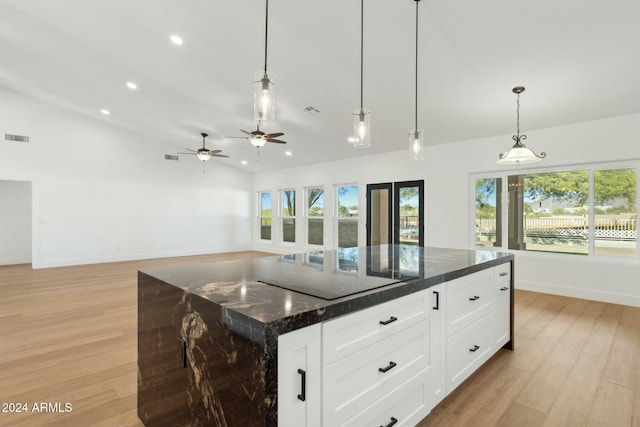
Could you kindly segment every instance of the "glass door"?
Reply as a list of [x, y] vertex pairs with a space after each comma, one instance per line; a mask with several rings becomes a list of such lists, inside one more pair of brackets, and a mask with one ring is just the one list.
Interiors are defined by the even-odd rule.
[[379, 183], [377, 184], [368, 184], [366, 197], [367, 201], [367, 246], [372, 246], [383, 245], [392, 243], [392, 232], [393, 228], [392, 215], [392, 193], [393, 183]]
[[394, 243], [399, 244], [409, 244], [413, 245], [424, 246], [424, 180], [398, 182], [394, 183]]

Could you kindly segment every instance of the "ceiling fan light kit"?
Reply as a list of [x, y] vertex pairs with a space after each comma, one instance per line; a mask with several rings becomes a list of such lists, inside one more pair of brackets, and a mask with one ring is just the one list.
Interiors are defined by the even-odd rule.
[[521, 164], [540, 162], [546, 156], [546, 152], [541, 152], [540, 155], [536, 154], [533, 150], [525, 146], [523, 142], [527, 137], [526, 135], [520, 135], [519, 113], [520, 107], [520, 95], [526, 88], [519, 86], [512, 89], [512, 92], [517, 94], [517, 134], [512, 137], [515, 142], [515, 144], [505, 152], [499, 154], [499, 160], [495, 163], [503, 165], [514, 165], [518, 166]]
[[184, 152], [178, 154], [192, 155], [196, 155], [197, 158], [203, 162], [207, 161], [213, 157], [221, 157], [228, 158], [229, 156], [221, 154], [221, 150], [210, 150], [206, 148], [205, 143], [206, 137], [208, 137], [208, 134], [204, 132], [200, 134], [202, 137], [202, 147], [197, 150], [187, 149], [189, 151], [188, 153]]

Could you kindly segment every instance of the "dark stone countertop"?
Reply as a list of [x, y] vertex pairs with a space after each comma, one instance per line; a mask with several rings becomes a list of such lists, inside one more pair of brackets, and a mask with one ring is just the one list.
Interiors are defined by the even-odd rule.
[[[513, 260], [513, 255], [487, 250], [465, 250], [407, 245], [384, 245], [380, 246], [341, 249], [289, 255], [281, 255], [221, 262], [196, 264], [146, 270], [141, 272], [220, 306], [224, 320], [231, 330], [259, 344], [265, 344], [265, 334], [275, 336], [335, 317], [382, 303], [463, 276]], [[321, 294], [321, 298], [310, 294]]]

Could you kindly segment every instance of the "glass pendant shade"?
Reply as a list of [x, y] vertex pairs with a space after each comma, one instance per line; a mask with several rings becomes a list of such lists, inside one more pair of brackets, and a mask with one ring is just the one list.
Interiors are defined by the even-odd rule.
[[371, 143], [370, 140], [370, 121], [371, 119], [369, 110], [360, 109], [356, 109], [353, 114], [354, 132], [354, 148], [370, 148]]
[[419, 129], [413, 129], [409, 131], [409, 155], [410, 159], [415, 160], [424, 160], [424, 144], [423, 131]]
[[276, 103], [274, 87], [274, 73], [267, 73], [263, 70], [255, 72], [254, 85], [254, 120], [260, 124], [276, 122]]

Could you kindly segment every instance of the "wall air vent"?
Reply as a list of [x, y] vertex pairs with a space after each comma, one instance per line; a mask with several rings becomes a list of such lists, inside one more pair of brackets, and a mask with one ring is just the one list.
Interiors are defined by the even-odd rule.
[[24, 142], [28, 143], [29, 141], [29, 137], [27, 136], [18, 135], [10, 134], [5, 134], [5, 140], [12, 141], [20, 142]]
[[179, 157], [176, 155], [165, 154], [164, 158], [166, 159], [164, 160], [172, 160], [176, 161], [179, 160]]

